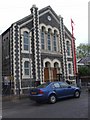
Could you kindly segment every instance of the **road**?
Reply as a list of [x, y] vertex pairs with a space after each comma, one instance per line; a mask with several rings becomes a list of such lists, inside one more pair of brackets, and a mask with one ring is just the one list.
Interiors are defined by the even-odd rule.
[[18, 100], [10, 102], [3, 102], [3, 107], [2, 114], [3, 118], [88, 118], [88, 92], [84, 91], [83, 93], [82, 91], [81, 97], [76, 99], [77, 98], [72, 98], [61, 100], [54, 104], [42, 103], [44, 104], [37, 104], [37, 103], [26, 98], [25, 100], [25, 98], [21, 100]]

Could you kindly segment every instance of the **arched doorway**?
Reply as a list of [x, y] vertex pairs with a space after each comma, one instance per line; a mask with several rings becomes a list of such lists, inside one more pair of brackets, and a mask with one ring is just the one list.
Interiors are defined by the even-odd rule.
[[50, 81], [50, 70], [51, 66], [50, 62], [46, 62], [45, 64], [44, 73], [44, 82]]
[[59, 80], [58, 76], [56, 75], [60, 74], [60, 62], [56, 59], [55, 58], [52, 62], [50, 59], [45, 59], [44, 62], [44, 75], [43, 73], [44, 77], [43, 75], [44, 81], [44, 82], [51, 81], [55, 81]]
[[53, 81], [56, 81], [57, 80], [57, 76], [59, 65], [56, 61], [54, 64], [53, 73]]

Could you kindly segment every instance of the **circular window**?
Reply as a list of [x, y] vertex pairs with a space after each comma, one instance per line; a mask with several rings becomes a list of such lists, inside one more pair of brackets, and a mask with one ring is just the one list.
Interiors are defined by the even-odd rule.
[[47, 17], [49, 21], [51, 21], [51, 17], [49, 16]]

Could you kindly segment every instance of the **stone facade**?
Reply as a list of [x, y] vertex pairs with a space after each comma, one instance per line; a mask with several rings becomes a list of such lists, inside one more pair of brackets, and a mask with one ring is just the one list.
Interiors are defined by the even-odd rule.
[[[11, 89], [13, 90], [14, 94], [21, 94], [28, 90], [29, 88], [33, 86], [34, 81], [38, 81], [42, 82], [59, 80], [63, 81], [68, 80], [72, 77], [74, 79], [73, 66], [73, 62], [72, 41], [72, 36], [70, 32], [66, 27], [64, 24], [63, 19], [62, 17], [57, 15], [50, 6], [48, 6], [40, 10], [34, 5], [33, 5], [31, 9], [31, 15], [28, 16], [12, 24], [2, 35], [2, 40], [3, 46], [2, 44], [3, 62], [2, 72], [3, 74], [3, 82], [5, 77], [7, 76], [8, 80], [10, 80], [11, 84]], [[8, 54], [5, 54], [6, 49], [8, 52], [9, 50]]]

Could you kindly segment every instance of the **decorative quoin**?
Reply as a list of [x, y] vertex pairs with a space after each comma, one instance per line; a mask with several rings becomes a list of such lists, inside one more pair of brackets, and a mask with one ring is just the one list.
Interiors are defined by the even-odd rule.
[[[58, 81], [56, 80], [63, 81], [70, 80], [76, 82], [75, 79], [73, 66], [74, 66], [73, 60], [74, 56], [72, 49], [72, 35], [65, 25], [62, 17], [57, 15], [54, 11], [50, 6], [48, 6], [40, 10], [35, 6], [37, 5], [33, 5], [31, 9], [30, 8], [31, 14], [24, 18], [13, 23], [6, 31], [2, 33], [1, 38], [2, 36], [2, 49], [3, 55], [2, 53], [3, 63], [2, 67], [3, 81], [2, 81], [4, 84], [4, 78], [6, 78], [6, 76], [11, 83], [11, 87], [10, 85], [13, 94], [20, 94], [27, 93], [30, 87], [34, 87], [36, 81], [38, 83], [37, 84], [49, 81]], [[75, 47], [75, 43], [74, 41], [74, 45]]]
[[39, 31], [40, 33], [39, 28], [39, 18], [38, 7], [37, 9], [35, 5], [33, 5], [32, 9], [31, 7], [32, 19], [33, 19], [32, 22], [32, 29], [33, 27], [32, 34], [32, 53], [33, 51], [32, 57], [33, 55], [32, 59], [33, 63], [32, 62], [33, 69], [32, 73], [33, 71], [33, 79], [36, 80], [41, 80], [41, 56], [40, 47], [41, 49], [40, 42], [40, 38]]

